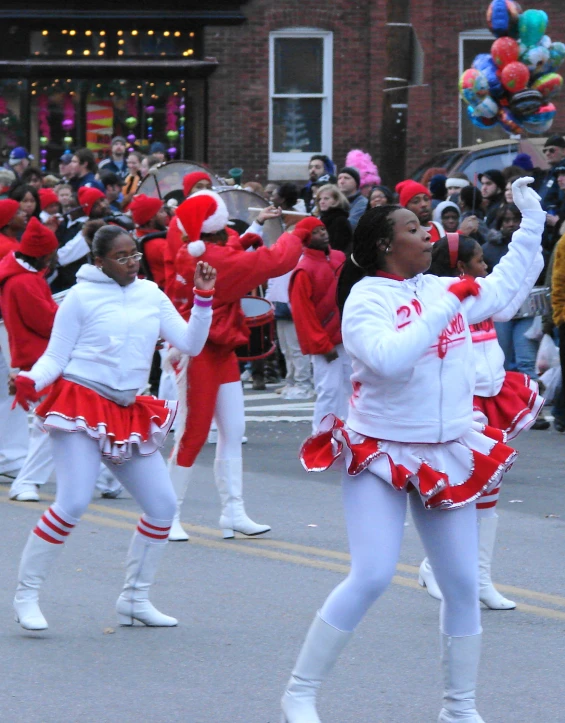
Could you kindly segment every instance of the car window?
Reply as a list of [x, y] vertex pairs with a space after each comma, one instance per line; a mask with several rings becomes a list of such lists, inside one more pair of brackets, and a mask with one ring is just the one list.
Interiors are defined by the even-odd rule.
[[489, 149], [488, 152], [481, 151], [477, 151], [470, 153], [463, 158], [457, 170], [463, 172], [472, 180], [477, 184], [479, 174], [492, 169], [501, 170], [511, 165], [513, 160], [518, 152], [517, 144], [513, 144], [509, 146], [502, 146], [495, 149]]

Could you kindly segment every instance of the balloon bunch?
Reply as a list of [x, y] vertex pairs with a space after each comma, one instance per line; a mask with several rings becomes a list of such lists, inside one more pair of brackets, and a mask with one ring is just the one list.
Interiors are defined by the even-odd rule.
[[553, 41], [546, 34], [549, 19], [545, 11], [530, 9], [522, 12], [520, 5], [513, 0], [492, 0], [486, 14], [488, 27], [497, 39], [493, 42], [490, 54], [480, 54], [475, 57], [471, 68], [464, 72], [459, 81], [460, 95], [467, 104], [467, 113], [473, 124], [481, 128], [489, 128], [499, 124], [510, 134], [518, 135], [525, 131], [534, 134], [545, 134], [550, 128], [557, 111], [551, 100], [563, 87], [563, 77], [556, 72], [565, 59], [565, 43]]
[[129, 132], [126, 139], [129, 145], [128, 152], [133, 152], [135, 149], [134, 145], [136, 141], [136, 137], [134, 130], [138, 123], [137, 116], [137, 98], [133, 96], [128, 99], [126, 106], [126, 110], [127, 116], [125, 120], [125, 124]]
[[180, 109], [178, 97], [172, 94], [168, 98], [166, 105], [166, 136], [171, 145], [167, 150], [170, 158], [173, 160], [177, 153], [177, 148], [174, 144], [179, 139], [179, 132], [177, 128], [177, 115]]
[[63, 120], [61, 124], [65, 132], [63, 140], [67, 149], [73, 144], [73, 138], [70, 134], [75, 124], [75, 108], [72, 94], [68, 93], [65, 96], [63, 106]]

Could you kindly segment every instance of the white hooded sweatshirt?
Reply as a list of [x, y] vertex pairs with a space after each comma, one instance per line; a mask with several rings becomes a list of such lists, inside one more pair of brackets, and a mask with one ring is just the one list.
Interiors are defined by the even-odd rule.
[[366, 277], [354, 285], [345, 305], [342, 323], [343, 344], [351, 358], [353, 391], [346, 425], [354, 431], [373, 438], [410, 443], [440, 443], [457, 439], [471, 426], [475, 380], [475, 365], [469, 324], [478, 323], [501, 311], [513, 301], [524, 284], [538, 253], [545, 220], [545, 212], [525, 211], [520, 228], [515, 233], [508, 252], [488, 278], [476, 280], [481, 288], [480, 296], [467, 298], [462, 304], [447, 288], [456, 281], [452, 278], [440, 278], [430, 275], [421, 275], [402, 281], [384, 277]]
[[151, 281], [138, 279], [126, 286], [121, 286], [93, 265], [84, 264], [77, 273], [77, 283], [66, 295], [56, 315], [52, 333], [47, 349], [29, 372], [22, 373], [34, 380], [38, 392], [56, 380], [63, 373], [104, 385], [116, 391], [141, 389], [146, 385], [157, 340], [161, 337], [185, 354], [196, 356], [202, 350], [207, 338], [212, 318], [212, 309], [194, 305], [189, 323], [183, 320], [165, 294]]

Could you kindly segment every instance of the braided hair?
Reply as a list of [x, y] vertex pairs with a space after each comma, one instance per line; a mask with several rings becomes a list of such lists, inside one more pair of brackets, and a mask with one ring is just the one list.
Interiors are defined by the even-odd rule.
[[384, 241], [387, 248], [392, 242], [394, 235], [394, 222], [392, 218], [393, 213], [402, 207], [395, 205], [385, 205], [367, 209], [360, 219], [353, 236], [353, 250], [352, 254], [345, 263], [339, 278], [337, 292], [337, 302], [341, 315], [347, 298], [354, 284], [366, 276], [371, 276], [383, 268], [385, 250], [379, 248], [379, 242]]

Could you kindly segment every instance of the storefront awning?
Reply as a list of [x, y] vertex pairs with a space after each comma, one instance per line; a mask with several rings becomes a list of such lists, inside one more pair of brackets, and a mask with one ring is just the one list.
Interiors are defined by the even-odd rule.
[[76, 59], [71, 64], [68, 60], [44, 59], [0, 60], [0, 78], [43, 78], [55, 75], [70, 76], [74, 78], [122, 78], [135, 76], [148, 79], [179, 78], [203, 78], [208, 76], [218, 67], [218, 62], [214, 57], [203, 60], [195, 60], [183, 59], [174, 60], [166, 59], [90, 60]]

